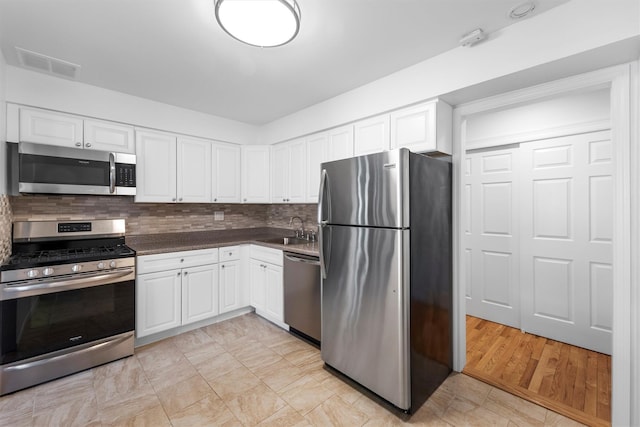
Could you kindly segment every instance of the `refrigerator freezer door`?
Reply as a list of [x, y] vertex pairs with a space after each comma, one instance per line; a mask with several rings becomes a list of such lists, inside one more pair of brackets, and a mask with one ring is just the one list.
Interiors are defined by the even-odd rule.
[[324, 250], [327, 277], [322, 281], [322, 358], [327, 364], [348, 376], [400, 408], [409, 409], [411, 402], [409, 368], [408, 316], [409, 286], [408, 268], [409, 230], [338, 226], [327, 225], [324, 229]]
[[409, 228], [409, 152], [406, 148], [391, 151], [329, 162], [322, 164], [322, 173], [319, 212], [319, 223], [397, 228]]

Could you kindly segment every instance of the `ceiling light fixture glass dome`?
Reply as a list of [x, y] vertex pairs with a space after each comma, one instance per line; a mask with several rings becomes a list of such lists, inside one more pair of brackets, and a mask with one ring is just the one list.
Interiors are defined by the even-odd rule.
[[222, 29], [235, 39], [250, 45], [260, 47], [274, 47], [283, 45], [291, 41], [297, 34], [299, 30], [301, 17], [299, 8], [295, 0], [214, 0], [215, 6], [215, 16]]

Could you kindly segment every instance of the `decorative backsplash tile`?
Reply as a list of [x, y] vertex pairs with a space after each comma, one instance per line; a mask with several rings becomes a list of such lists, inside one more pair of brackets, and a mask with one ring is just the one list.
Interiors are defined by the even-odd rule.
[[0, 263], [3, 263], [9, 256], [11, 252], [11, 235], [12, 213], [8, 195], [0, 194]]
[[[219, 230], [262, 227], [268, 226], [275, 227], [290, 228], [289, 221], [292, 216], [300, 216], [305, 222], [305, 228], [315, 227], [315, 215], [316, 205], [273, 205], [251, 204], [183, 204], [135, 203], [131, 197], [90, 196], [28, 195], [10, 196], [10, 209], [13, 213], [13, 221], [44, 220], [70, 220], [120, 218], [126, 218], [127, 235], [138, 235], [205, 230]], [[214, 212], [224, 212], [224, 221], [214, 221]]]

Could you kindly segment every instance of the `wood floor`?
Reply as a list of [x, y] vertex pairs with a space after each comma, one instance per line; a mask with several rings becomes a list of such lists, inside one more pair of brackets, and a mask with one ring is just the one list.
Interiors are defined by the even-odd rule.
[[520, 330], [467, 315], [467, 363], [463, 372], [468, 375], [557, 412], [587, 425], [600, 426], [610, 426], [611, 414], [610, 398], [611, 394], [611, 357], [606, 355], [530, 334], [522, 333]]

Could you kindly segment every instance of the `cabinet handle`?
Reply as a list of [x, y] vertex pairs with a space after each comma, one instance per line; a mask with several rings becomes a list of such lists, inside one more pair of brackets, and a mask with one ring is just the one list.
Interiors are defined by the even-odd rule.
[[184, 262], [184, 259], [181, 259], [180, 262]]
[[184, 273], [185, 276], [189, 274], [188, 273], [186, 270]]
[[178, 271], [177, 276], [180, 276], [181, 274], [181, 272], [179, 272]]
[[179, 201], [182, 201], [184, 199], [181, 197], [180, 196]]
[[91, 147], [92, 146], [91, 143], [86, 143], [85, 146], [87, 147]]
[[224, 269], [225, 267], [224, 263], [222, 266], [221, 264], [221, 268]]
[[247, 198], [244, 198], [245, 203], [247, 200]]
[[213, 201], [216, 202], [217, 202], [217, 198], [214, 198]]
[[77, 142], [76, 141], [75, 146], [80, 147], [83, 145], [81, 144], [83, 143]]
[[175, 203], [176, 199], [177, 198], [172, 198], [172, 202], [173, 200]]
[[233, 254], [233, 252], [229, 252], [229, 254], [227, 255], [232, 256]]

